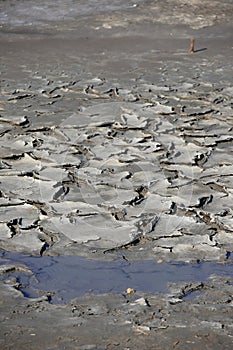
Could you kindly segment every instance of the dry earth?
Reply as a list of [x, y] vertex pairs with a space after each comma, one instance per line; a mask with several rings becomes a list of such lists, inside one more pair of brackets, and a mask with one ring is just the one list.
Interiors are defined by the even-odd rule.
[[[141, 1], [111, 2], [117, 7], [104, 10], [105, 0], [93, 10], [89, 2], [78, 4], [68, 1], [58, 1], [57, 8], [49, 1], [42, 1], [39, 7], [35, 1], [1, 1], [0, 6], [1, 93], [0, 108], [0, 247], [4, 250], [41, 256], [52, 255], [81, 255], [90, 259], [111, 260], [124, 256], [128, 261], [151, 259], [159, 261], [213, 261], [230, 265], [233, 240], [232, 200], [233, 192], [232, 76], [233, 48], [232, 35], [233, 1]], [[2, 258], [1, 307], [1, 349], [8, 349], [222, 349], [229, 349], [232, 343], [232, 278], [212, 276], [211, 281], [172, 285], [171, 294], [158, 295], [142, 294], [130, 297], [126, 295], [86, 295], [64, 305], [50, 305], [48, 298], [37, 300], [22, 297], [15, 272], [7, 270], [7, 265]], [[195, 52], [189, 55], [189, 45], [191, 37], [195, 37]], [[190, 291], [193, 297], [189, 299], [185, 297]]]

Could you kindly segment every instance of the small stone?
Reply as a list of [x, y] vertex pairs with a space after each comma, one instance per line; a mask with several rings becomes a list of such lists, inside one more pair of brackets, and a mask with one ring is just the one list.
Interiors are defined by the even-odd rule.
[[126, 293], [128, 296], [132, 296], [135, 292], [136, 291], [132, 288], [128, 288], [126, 289]]
[[163, 259], [158, 259], [157, 262], [159, 264], [163, 263], [164, 262]]
[[150, 327], [146, 326], [133, 326], [133, 329], [137, 332], [143, 334], [148, 334], [149, 331], [150, 333]]

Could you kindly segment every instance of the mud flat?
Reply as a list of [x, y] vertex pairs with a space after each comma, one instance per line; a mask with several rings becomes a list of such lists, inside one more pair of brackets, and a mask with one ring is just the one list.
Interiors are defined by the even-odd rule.
[[[233, 124], [232, 107], [233, 99], [232, 70], [233, 52], [232, 33], [233, 1], [138, 1], [86, 2], [59, 1], [55, 7], [53, 1], [41, 1], [40, 6], [34, 1], [5, 1], [0, 4], [1, 95], [0, 104], [0, 233], [1, 263], [1, 349], [62, 349], [187, 349], [227, 349], [232, 344], [232, 281], [233, 221], [232, 217], [233, 185]], [[100, 267], [98, 271], [106, 271], [104, 284], [115, 271], [117, 280], [123, 282], [112, 292], [109, 284], [105, 289], [92, 288], [97, 295], [89, 293], [82, 296], [78, 293], [79, 283], [75, 279], [75, 264], [79, 265], [83, 285], [91, 286], [94, 280], [88, 260]], [[156, 289], [155, 283], [148, 284], [152, 271], [150, 263], [161, 265], [161, 275], [166, 272], [165, 286], [163, 290]], [[49, 273], [58, 292], [60, 268], [60, 285], [69, 296], [62, 305], [52, 304], [54, 289], [47, 285]], [[172, 270], [173, 266], [197, 266], [203, 266], [203, 273], [197, 276], [191, 272], [185, 281], [179, 277], [184, 273]], [[126, 266], [137, 266], [143, 290], [134, 285]], [[34, 289], [40, 267], [46, 278]], [[194, 54], [189, 53], [190, 40], [194, 36]], [[125, 292], [125, 288], [137, 289], [130, 296]], [[209, 263], [212, 267], [205, 276], [204, 269]], [[34, 271], [32, 261], [38, 261]], [[160, 278], [152, 274], [152, 281]]]
[[26, 347], [30, 349], [116, 349], [137, 349], [141, 348], [150, 349], [197, 349], [201, 347], [205, 349], [230, 349], [232, 345], [233, 326], [232, 321], [232, 278], [217, 275], [213, 275], [208, 282], [187, 282], [170, 284], [170, 293], [156, 294], [134, 292], [136, 293], [105, 294], [97, 295], [87, 294], [64, 304], [56, 305], [49, 303], [49, 297], [25, 298], [20, 292], [15, 289], [17, 283], [12, 279], [1, 285], [1, 349], [22, 349]]

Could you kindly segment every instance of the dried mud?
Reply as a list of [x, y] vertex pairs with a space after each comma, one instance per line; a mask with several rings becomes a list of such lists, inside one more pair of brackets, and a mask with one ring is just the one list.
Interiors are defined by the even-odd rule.
[[[90, 2], [76, 4], [67, 0], [59, 3], [55, 9], [51, 1], [41, 2], [41, 7], [30, 1], [5, 1], [0, 3], [1, 85], [0, 116], [0, 249], [33, 256], [39, 259], [60, 256], [80, 256], [103, 263], [110, 261], [127, 262], [153, 260], [159, 263], [175, 261], [190, 264], [212, 262], [227, 268], [232, 267], [233, 233], [232, 204], [233, 187], [232, 50], [232, 1], [148, 1], [100, 3]], [[37, 277], [26, 263], [9, 257], [7, 262], [1, 257], [1, 349], [14, 349], [139, 349], [228, 349], [232, 343], [232, 276], [211, 274], [209, 280], [202, 277], [184, 282], [175, 282], [162, 294], [144, 292], [95, 295], [87, 294], [62, 305], [52, 305], [50, 293], [42, 293], [36, 298], [24, 298], [17, 273]], [[190, 38], [195, 38], [193, 55], [189, 53]]]

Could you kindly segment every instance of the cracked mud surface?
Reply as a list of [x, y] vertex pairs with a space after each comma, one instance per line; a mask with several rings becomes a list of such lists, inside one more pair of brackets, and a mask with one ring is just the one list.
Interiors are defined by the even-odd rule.
[[[126, 81], [94, 77], [85, 80], [77, 73], [72, 76], [62, 71], [61, 62], [47, 71], [45, 67], [34, 63], [26, 65], [21, 62], [25, 47], [17, 61], [20, 74], [18, 83], [7, 78], [9, 65], [4, 63], [1, 103], [1, 171], [1, 248], [35, 254], [91, 254], [115, 251], [132, 246], [133, 255], [142, 253], [143, 257], [184, 260], [203, 259], [219, 260], [232, 250], [232, 168], [232, 88], [225, 75], [216, 71], [212, 74], [213, 67], [205, 58], [197, 63], [197, 67], [189, 77], [190, 65], [195, 58], [185, 55], [180, 62], [160, 63], [161, 81], [149, 81], [144, 76]], [[201, 78], [202, 74], [221, 76], [223, 81], [210, 83]], [[33, 54], [31, 59], [37, 60], [37, 53]], [[170, 82], [171, 70], [175, 72]], [[39, 45], [33, 41], [31, 45]]]
[[[96, 7], [95, 2], [74, 4], [67, 0], [59, 3], [55, 10], [51, 1], [41, 2], [41, 8], [32, 1], [5, 1], [0, 4], [1, 82], [0, 119], [0, 249], [37, 256], [76, 255], [103, 261], [122, 259], [133, 261], [152, 259], [160, 262], [181, 261], [190, 263], [210, 261], [230, 265], [233, 239], [232, 198], [233, 194], [232, 43], [232, 1], [159, 1], [113, 2]], [[170, 295], [139, 294], [137, 298], [148, 298], [150, 305], [130, 305], [134, 302], [125, 295], [83, 296], [75, 305], [71, 302], [62, 306], [51, 305], [46, 298], [39, 301], [22, 298], [13, 270], [3, 270], [5, 283], [1, 282], [2, 348], [12, 349], [18, 341], [18, 348], [39, 349], [81, 349], [142, 348], [143, 343], [149, 349], [223, 348], [229, 348], [232, 341], [232, 282], [230, 277], [214, 277], [208, 282], [187, 282], [187, 286], [176, 283]], [[191, 55], [188, 51], [191, 36], [195, 38], [195, 52]], [[53, 323], [59, 321], [49, 336], [45, 325]], [[186, 299], [180, 292], [196, 296]], [[19, 267], [26, 274], [30, 266]], [[94, 330], [93, 337], [89, 343], [90, 329]], [[155, 337], [161, 339], [154, 344]]]

